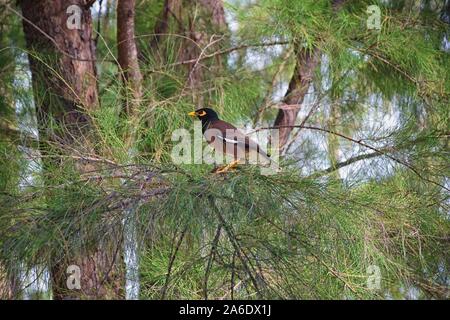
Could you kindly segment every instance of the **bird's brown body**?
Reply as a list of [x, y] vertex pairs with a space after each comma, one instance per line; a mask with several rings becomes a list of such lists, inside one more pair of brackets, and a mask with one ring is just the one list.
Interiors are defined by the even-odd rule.
[[260, 162], [264, 164], [271, 161], [266, 153], [261, 149], [259, 145], [232, 125], [222, 120], [214, 120], [208, 124], [204, 134], [206, 140], [216, 151], [220, 151], [225, 154], [231, 157], [233, 161], [239, 161], [239, 163], [256, 163]]
[[189, 115], [196, 116], [202, 121], [202, 130], [206, 140], [215, 150], [231, 157], [233, 161], [241, 163], [261, 164], [265, 166], [270, 164], [271, 160], [269, 156], [262, 150], [258, 144], [238, 130], [235, 126], [227, 122], [220, 120], [215, 112], [210, 109], [206, 108], [195, 111]]

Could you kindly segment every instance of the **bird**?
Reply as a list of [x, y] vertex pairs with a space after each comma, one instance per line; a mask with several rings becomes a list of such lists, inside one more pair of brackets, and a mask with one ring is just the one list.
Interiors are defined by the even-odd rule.
[[188, 113], [189, 116], [198, 118], [202, 123], [202, 132], [208, 144], [212, 146], [215, 150], [215, 151], [232, 157], [233, 161], [229, 164], [216, 170], [215, 173], [223, 173], [235, 168], [236, 168], [237, 164], [256, 161], [256, 163], [264, 166], [268, 166], [273, 162], [268, 154], [255, 142], [236, 128], [235, 126], [225, 121], [219, 119], [218, 115], [212, 108], [202, 108], [195, 111]]

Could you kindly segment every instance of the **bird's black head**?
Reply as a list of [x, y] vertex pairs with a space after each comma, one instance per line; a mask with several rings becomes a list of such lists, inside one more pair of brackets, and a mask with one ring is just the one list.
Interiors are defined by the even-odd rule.
[[219, 118], [216, 112], [213, 110], [209, 108], [202, 108], [187, 114], [193, 117], [197, 117], [203, 122], [201, 123], [206, 123], [214, 120], [218, 120]]

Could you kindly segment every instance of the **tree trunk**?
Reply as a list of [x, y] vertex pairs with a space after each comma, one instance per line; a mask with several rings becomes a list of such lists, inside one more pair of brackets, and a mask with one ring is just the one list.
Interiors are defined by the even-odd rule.
[[[142, 98], [142, 75], [140, 69], [138, 58], [138, 52], [135, 37], [135, 0], [118, 0], [117, 11], [117, 21], [118, 59], [121, 70], [123, 82], [126, 88], [127, 97], [131, 98], [131, 102], [126, 98], [125, 108], [128, 115], [133, 115], [138, 107]], [[123, 211], [124, 231], [124, 258], [126, 265], [126, 285], [127, 289], [126, 296], [127, 299], [139, 299], [139, 258], [137, 238], [136, 239], [137, 229], [135, 223], [135, 216], [138, 204], [130, 206]], [[129, 151], [131, 161], [133, 161], [133, 157], [135, 146], [135, 134], [133, 129], [129, 132], [126, 143]]]
[[118, 59], [122, 73], [123, 81], [127, 88], [127, 92], [131, 92], [132, 103], [126, 103], [126, 110], [129, 115], [139, 104], [142, 97], [142, 76], [138, 61], [138, 52], [135, 37], [135, 0], [119, 0], [117, 7], [117, 23]]
[[[297, 117], [308, 89], [313, 79], [314, 72], [320, 61], [320, 51], [317, 47], [310, 50], [297, 47], [296, 50], [297, 59], [294, 73], [289, 84], [289, 88], [284, 98], [283, 105], [279, 110], [274, 123], [274, 127], [279, 127], [279, 146], [281, 150], [285, 146], [296, 122]], [[345, 0], [332, 0], [332, 7], [334, 12], [337, 12], [344, 4]]]
[[[0, 14], [0, 155], [0, 193], [13, 194], [18, 189], [20, 173], [19, 160], [20, 155], [18, 149], [18, 145], [20, 141], [20, 132], [18, 128], [17, 119], [15, 112], [14, 86], [16, 63], [16, 55], [12, 49], [7, 49], [11, 44], [11, 38], [14, 31], [12, 27], [18, 22], [17, 17], [9, 11], [2, 11]], [[16, 262], [2, 256], [0, 259], [0, 300], [5, 299], [18, 299], [19, 293], [19, 274]], [[2, 239], [0, 239], [0, 252], [3, 251], [3, 247]], [[7, 4], [5, 0], [0, 0], [0, 6]], [[5, 219], [6, 217], [0, 213], [0, 218]], [[12, 222], [13, 218], [7, 218]]]
[[[205, 79], [205, 72], [201, 65], [196, 60], [201, 57], [203, 50], [207, 47], [211, 50], [220, 49], [220, 43], [214, 44], [224, 32], [226, 25], [224, 10], [222, 0], [198, 0], [188, 4], [192, 7], [191, 12], [197, 12], [196, 7], [199, 7], [199, 16], [197, 17], [193, 14], [188, 15], [188, 30], [183, 48], [183, 52], [181, 56], [181, 61], [191, 60], [196, 61], [188, 64], [188, 74], [187, 85], [193, 93], [194, 102], [199, 106], [203, 106], [203, 97], [198, 93], [202, 83]], [[222, 68], [222, 58], [219, 54], [212, 65], [211, 71]]]
[[288, 90], [283, 101], [283, 104], [280, 108], [274, 123], [274, 127], [279, 127], [279, 147], [283, 148], [287, 142], [290, 134], [293, 129], [291, 126], [295, 125], [297, 116], [308, 89], [313, 79], [314, 72], [317, 66], [318, 66], [320, 54], [318, 49], [314, 49], [311, 51], [301, 48], [296, 51], [297, 60], [295, 70], [290, 82]]
[[[92, 37], [92, 18], [90, 12], [90, 6], [94, 1], [80, 0], [22, 0], [23, 27], [27, 46], [30, 52], [29, 57], [40, 137], [44, 141], [56, 141], [68, 150], [79, 148], [91, 154], [95, 151], [88, 138], [82, 141], [81, 137], [88, 137], [90, 126], [88, 112], [97, 109], [99, 104], [96, 80], [95, 55], [95, 46]], [[54, 299], [99, 298], [118, 298], [122, 296], [123, 286], [123, 272], [119, 268], [121, 253], [113, 250], [111, 245], [95, 243], [96, 249], [88, 248], [73, 249], [73, 256], [66, 255], [62, 258], [54, 259], [51, 266], [53, 295]], [[68, 290], [66, 281], [69, 275], [65, 272], [70, 264], [79, 266], [81, 273], [81, 290]], [[82, 172], [89, 170], [84, 163], [77, 166]], [[58, 124], [58, 128], [48, 126], [51, 119]], [[41, 153], [45, 155], [49, 147], [41, 145]], [[44, 170], [49, 166], [48, 160], [44, 157]]]
[[[95, 50], [92, 39], [92, 20], [87, 1], [79, 0], [74, 1], [64, 0], [44, 0], [40, 1], [22, 0], [21, 5], [24, 18], [23, 25], [28, 49], [39, 54], [46, 52], [54, 56], [53, 66], [58, 74], [42, 65], [33, 55], [29, 56], [30, 64], [33, 76], [33, 85], [37, 88], [45, 85], [50, 91], [50, 95], [54, 95], [64, 101], [64, 110], [49, 109], [55, 107], [54, 104], [40, 103], [37, 107], [46, 114], [58, 115], [63, 117], [74, 111], [79, 114], [78, 105], [88, 109], [95, 109], [98, 105], [98, 97], [96, 81], [95, 56]], [[72, 15], [66, 11], [72, 5], [76, 5], [81, 11], [79, 28], [68, 29], [68, 20]], [[76, 122], [81, 120], [68, 116], [69, 122]]]
[[218, 32], [222, 31], [227, 27], [225, 17], [225, 13], [223, 4], [223, 0], [199, 0], [200, 4], [202, 5], [204, 9], [206, 9], [209, 15], [211, 16], [211, 20], [214, 32]]
[[[122, 269], [121, 242], [114, 245], [104, 243], [96, 245], [100, 248], [96, 250], [85, 249], [83, 254], [77, 256], [70, 260], [66, 258], [63, 263], [54, 263], [51, 267], [51, 275], [53, 295], [53, 299], [60, 300], [85, 299], [122, 299], [124, 296], [124, 287], [125, 281], [123, 277], [125, 271]], [[67, 282], [71, 273], [67, 268], [72, 265], [80, 267], [80, 289], [72, 289], [68, 288]]]
[[[207, 47], [208, 52], [220, 48], [220, 41], [214, 44], [227, 29], [225, 17], [225, 13], [222, 0], [197, 0], [193, 1], [173, 0], [165, 0], [162, 12], [154, 31], [155, 35], [150, 44], [152, 50], [159, 49], [164, 34], [169, 32], [171, 23], [174, 23], [179, 34], [183, 35], [182, 43], [178, 57], [179, 61], [192, 61], [185, 64], [188, 72], [186, 87], [192, 91], [193, 99], [196, 104], [201, 105], [203, 100], [198, 90], [205, 79], [205, 74], [201, 64], [195, 62], [201, 55], [203, 50]], [[215, 70], [219, 70], [223, 67], [221, 57], [218, 55], [215, 62], [210, 65], [209, 72], [213, 74]]]

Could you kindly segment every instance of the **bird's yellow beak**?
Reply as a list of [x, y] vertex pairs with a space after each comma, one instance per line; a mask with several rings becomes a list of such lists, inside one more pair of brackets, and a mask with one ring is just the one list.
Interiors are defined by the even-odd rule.
[[197, 115], [195, 111], [191, 112], [187, 114], [192, 117], [196, 117]]

